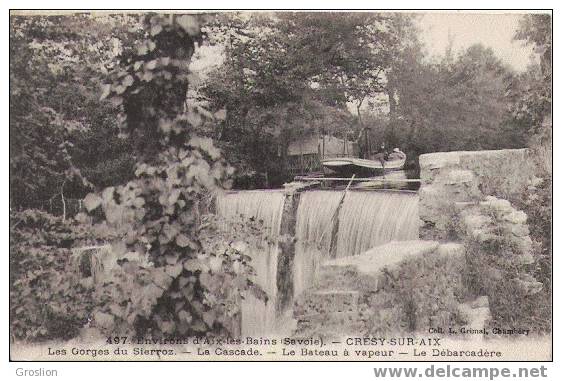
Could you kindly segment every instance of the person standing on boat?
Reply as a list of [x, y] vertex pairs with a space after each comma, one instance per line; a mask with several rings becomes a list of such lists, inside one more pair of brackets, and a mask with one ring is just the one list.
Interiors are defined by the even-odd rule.
[[384, 171], [385, 165], [385, 160], [386, 162], [389, 158], [389, 154], [385, 147], [385, 144], [383, 143], [380, 148], [379, 152], [374, 155], [373, 156], [373, 160], [378, 160], [381, 164], [383, 168], [383, 172]]

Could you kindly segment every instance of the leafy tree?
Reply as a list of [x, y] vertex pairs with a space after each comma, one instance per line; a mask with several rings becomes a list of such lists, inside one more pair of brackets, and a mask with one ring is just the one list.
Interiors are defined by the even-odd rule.
[[348, 112], [348, 105], [356, 103], [358, 112], [367, 99], [385, 91], [385, 74], [396, 50], [402, 48], [404, 35], [412, 23], [409, 17], [397, 14], [300, 12], [267, 14], [231, 15], [212, 28], [219, 36], [212, 42], [225, 45], [225, 61], [212, 75], [202, 90], [216, 109], [225, 108], [229, 111], [217, 137], [242, 161], [248, 163], [246, 172], [277, 173], [279, 180], [285, 180], [283, 169], [273, 157], [284, 156], [289, 142], [313, 132], [331, 133], [339, 137], [358, 135], [357, 120]]
[[15, 207], [45, 207], [45, 203], [54, 198], [81, 197], [93, 186], [115, 184], [124, 173], [124, 168], [131, 167], [131, 163], [126, 157], [128, 146], [117, 139], [116, 112], [111, 104], [99, 101], [99, 90], [104, 71], [111, 69], [116, 57], [120, 52], [122, 43], [135, 34], [127, 32], [129, 27], [134, 27], [138, 20], [127, 16], [115, 15], [95, 17], [90, 15], [69, 15], [65, 16], [11, 16], [10, 21], [10, 121], [10, 191], [11, 205]]
[[538, 140], [542, 140], [543, 145], [551, 145], [552, 119], [551, 113], [552, 101], [552, 20], [549, 14], [530, 14], [523, 17], [514, 38], [532, 46], [535, 52], [540, 58], [540, 67], [532, 66], [518, 78], [517, 86], [513, 88], [510, 94], [513, 103], [512, 108], [512, 113], [515, 120], [528, 127], [528, 132], [536, 136]]
[[519, 27], [514, 38], [517, 40], [522, 40], [533, 46], [535, 53], [539, 54], [541, 65], [541, 70], [547, 81], [551, 80], [552, 72], [552, 17], [548, 14], [527, 14], [522, 17]]
[[425, 62], [420, 50], [413, 49], [406, 52], [404, 56], [393, 69], [389, 81], [396, 92], [395, 98], [396, 104], [392, 119], [386, 131], [385, 138], [391, 145], [403, 147], [411, 157], [422, 153], [442, 151], [492, 149], [520, 147], [525, 145], [525, 134], [508, 121], [508, 113], [509, 101], [505, 95], [515, 75], [489, 50], [480, 45], [474, 45], [455, 57], [446, 57], [438, 62]]
[[134, 261], [125, 261], [100, 296], [101, 305], [94, 315], [96, 324], [107, 331], [158, 336], [228, 335], [235, 333], [241, 298], [248, 291], [264, 298], [263, 292], [247, 278], [252, 271], [249, 263], [250, 259], [238, 250], [227, 245], [216, 251], [203, 249], [200, 238], [203, 227], [199, 218], [198, 204], [222, 186], [224, 178], [231, 172], [211, 139], [196, 135], [203, 121], [214, 117], [205, 110], [186, 102], [186, 95], [192, 75], [188, 68], [197, 43], [201, 42], [200, 19], [190, 15], [148, 15], [143, 22], [144, 37], [135, 49], [123, 55], [122, 62], [111, 75], [112, 82], [106, 86], [104, 95], [123, 112], [122, 134], [132, 141], [136, 152], [135, 178], [123, 186], [106, 188], [101, 195], [90, 194], [84, 202], [90, 211], [102, 206], [108, 227], [123, 232], [123, 240], [114, 245], [116, 256], [131, 251], [145, 255], [152, 261], [153, 267]]

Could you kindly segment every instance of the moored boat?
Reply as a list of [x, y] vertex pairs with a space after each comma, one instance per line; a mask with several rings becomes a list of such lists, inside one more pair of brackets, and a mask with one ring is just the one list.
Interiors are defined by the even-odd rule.
[[354, 174], [358, 176], [364, 175], [368, 176], [373, 175], [379, 175], [391, 171], [402, 170], [406, 161], [406, 154], [396, 148], [390, 155], [389, 153], [387, 160], [376, 160], [364, 159], [353, 157], [340, 157], [326, 158], [321, 161], [324, 168], [344, 176], [350, 176]]

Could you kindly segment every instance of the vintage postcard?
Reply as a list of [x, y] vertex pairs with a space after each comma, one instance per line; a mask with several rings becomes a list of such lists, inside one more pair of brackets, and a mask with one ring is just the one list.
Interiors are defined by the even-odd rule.
[[10, 202], [9, 285], [10, 361], [80, 361], [552, 361], [552, 11], [480, 11], [37, 11], [11, 10], [9, 20]]

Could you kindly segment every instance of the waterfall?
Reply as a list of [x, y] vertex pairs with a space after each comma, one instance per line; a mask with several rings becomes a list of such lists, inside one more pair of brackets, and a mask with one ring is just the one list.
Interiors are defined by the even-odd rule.
[[296, 226], [296, 242], [293, 272], [294, 286], [294, 297], [298, 296], [302, 291], [311, 286], [319, 263], [329, 255], [329, 250], [332, 238], [332, 233], [335, 223], [334, 215], [342, 196], [342, 192], [326, 191], [309, 191], [301, 193], [297, 211]]
[[[300, 193], [296, 215], [294, 258], [292, 265], [292, 274], [278, 274], [282, 277], [293, 277], [293, 299], [312, 286], [320, 263], [329, 258], [357, 255], [371, 248], [391, 241], [410, 240], [418, 239], [419, 220], [418, 213], [418, 197], [416, 193], [392, 191], [349, 191], [338, 211], [343, 192], [336, 191], [313, 190]], [[242, 304], [242, 334], [251, 336], [275, 332], [280, 324], [276, 311], [276, 303], [278, 296], [277, 274], [280, 249], [278, 243], [266, 243], [266, 249], [251, 248], [249, 254], [252, 258], [252, 265], [257, 273], [255, 281], [263, 288], [270, 298], [266, 305], [249, 294]], [[217, 213], [227, 220], [240, 222], [240, 218], [252, 218], [262, 220], [268, 235], [276, 242], [280, 232], [284, 209], [285, 196], [283, 191], [243, 191], [223, 194], [217, 198]]]
[[[251, 295], [246, 295], [242, 307], [242, 335], [257, 335], [266, 333], [271, 331], [275, 323], [275, 308], [277, 293], [277, 280], [278, 244], [268, 244], [266, 249], [251, 248], [248, 254], [252, 259], [251, 265], [255, 269], [256, 275], [255, 281], [267, 294], [269, 298], [268, 302], [264, 303]], [[228, 221], [237, 222], [244, 218], [253, 218], [263, 221], [263, 226], [266, 230], [266, 234], [275, 239], [279, 236], [282, 215], [284, 203], [284, 194], [280, 191], [243, 191], [223, 194], [217, 198], [217, 214]]]
[[336, 251], [336, 257], [350, 256], [359, 254], [373, 247], [392, 241], [398, 241], [419, 239], [418, 195], [414, 193], [389, 191], [371, 192], [364, 191], [362, 192], [349, 192], [346, 197], [339, 213], [339, 224]]

